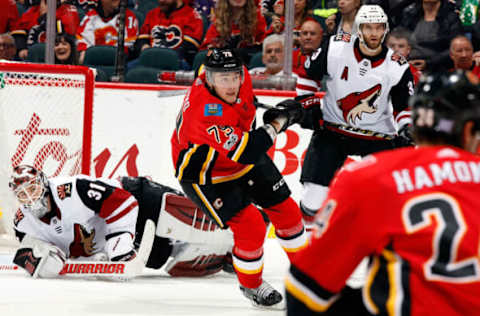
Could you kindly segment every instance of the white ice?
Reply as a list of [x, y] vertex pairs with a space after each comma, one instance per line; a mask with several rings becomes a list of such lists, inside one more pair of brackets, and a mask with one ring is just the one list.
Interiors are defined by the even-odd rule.
[[[12, 272], [0, 272], [0, 316], [110, 316], [132, 316], [149, 315], [176, 316], [180, 315], [199, 316], [205, 315], [212, 316], [218, 315], [227, 316], [270, 316], [285, 315], [284, 311], [274, 311], [260, 310], [251, 306], [249, 301], [241, 294], [235, 276], [222, 272], [213, 276], [200, 278], [173, 278], [168, 276], [163, 272], [147, 269], [146, 273], [140, 277], [128, 282], [119, 283], [102, 281], [62, 279], [51, 280], [33, 279], [25, 274]], [[265, 246], [265, 255], [264, 278], [283, 293], [283, 280], [289, 264], [286, 256], [275, 239], [268, 239]]]

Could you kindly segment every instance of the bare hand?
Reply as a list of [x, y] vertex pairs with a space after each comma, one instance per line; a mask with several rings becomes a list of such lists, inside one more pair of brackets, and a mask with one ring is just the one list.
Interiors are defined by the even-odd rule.
[[273, 16], [271, 26], [274, 32], [277, 33], [281, 33], [283, 29], [283, 24], [280, 17], [276, 16]]
[[18, 54], [19, 58], [23, 59], [21, 60], [26, 60], [28, 55], [28, 51], [27, 49], [24, 49], [20, 50]]
[[413, 65], [416, 68], [421, 71], [425, 70], [426, 65], [426, 61], [422, 59], [417, 59], [413, 60], [410, 60], [409, 63]]
[[150, 48], [150, 45], [148, 44], [144, 44], [143, 46], [142, 44], [141, 51], [142, 51], [148, 48]]
[[473, 59], [477, 67], [478, 66], [480, 65], [480, 51], [478, 51], [473, 54]]
[[330, 34], [334, 33], [334, 30], [336, 26], [335, 20], [336, 18], [336, 14], [332, 14], [327, 18], [325, 22], [327, 27], [327, 32]]

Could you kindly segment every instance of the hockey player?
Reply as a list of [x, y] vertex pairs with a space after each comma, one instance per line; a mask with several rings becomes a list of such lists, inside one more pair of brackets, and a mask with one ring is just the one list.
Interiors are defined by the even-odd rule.
[[277, 238], [291, 260], [297, 251], [306, 245], [306, 238], [299, 208], [290, 196], [291, 192], [280, 173], [266, 153], [272, 145], [276, 135], [300, 120], [302, 113], [301, 104], [292, 100], [287, 100], [280, 103], [277, 108], [266, 111], [263, 118], [265, 125], [254, 130], [255, 111], [254, 97], [250, 78], [240, 59], [235, 52], [229, 49], [213, 49], [205, 64], [205, 72], [200, 74], [188, 91], [177, 119], [177, 124], [171, 140], [173, 159], [176, 170], [176, 175], [185, 193], [222, 228], [230, 227], [234, 237], [233, 264], [243, 293], [254, 305], [269, 308], [284, 308], [283, 296], [262, 278], [263, 262], [263, 246], [267, 228], [256, 205], [262, 207], [275, 228]]
[[[218, 235], [211, 228], [216, 226], [185, 197], [180, 192], [142, 177], [122, 177], [117, 180], [90, 177], [83, 175], [47, 179], [44, 173], [33, 167], [26, 165], [20, 165], [14, 168], [10, 186], [21, 206], [15, 215], [14, 226], [15, 232], [21, 243], [14, 260], [16, 264], [26, 269], [32, 276], [45, 278], [58, 277], [62, 270], [66, 258], [88, 261], [93, 260], [127, 261], [135, 258], [137, 249], [140, 244], [145, 224], [148, 219], [153, 220], [157, 226], [152, 249], [146, 267], [156, 269], [163, 267], [170, 274], [176, 276], [198, 276], [211, 274], [222, 270], [226, 252], [231, 249], [234, 242], [226, 238], [225, 242], [208, 245], [202, 244], [202, 235], [214, 234], [218, 238], [224, 238], [225, 233], [217, 229]], [[194, 231], [191, 240], [197, 238], [196, 244], [173, 240], [177, 236], [187, 236], [190, 231]], [[163, 230], [164, 225], [168, 226], [169, 232], [159, 235]]]
[[368, 274], [362, 292], [364, 304], [370, 314], [380, 315], [445, 316], [477, 315], [480, 310], [480, 274], [479, 247], [480, 221], [478, 192], [480, 188], [480, 157], [474, 155], [480, 144], [480, 89], [476, 75], [457, 72], [427, 76], [420, 81], [416, 95], [411, 100], [413, 115], [413, 134], [419, 147], [387, 151], [370, 156], [361, 161], [348, 164], [337, 176], [320, 213], [315, 217], [315, 227], [310, 245], [300, 253], [290, 269], [286, 280], [288, 315], [317, 315], [321, 312], [333, 315], [356, 315], [363, 308], [342, 296], [345, 292], [348, 298], [361, 297], [348, 288], [341, 291], [353, 270], [365, 256], [371, 256]]
[[308, 76], [314, 80], [320, 80], [326, 75], [326, 91], [321, 112], [317, 109], [316, 113], [323, 113], [323, 122], [320, 116], [315, 119], [322, 121], [323, 128], [317, 123], [306, 153], [301, 175], [304, 190], [300, 204], [305, 220], [309, 223], [324, 201], [334, 174], [343, 164], [348, 155], [364, 155], [410, 143], [408, 128], [410, 121], [410, 114], [407, 102], [409, 96], [413, 93], [414, 85], [408, 62], [401, 56], [386, 47], [384, 40], [389, 29], [387, 17], [379, 5], [363, 5], [359, 10], [355, 19], [358, 37], [343, 33], [334, 35], [306, 60], [305, 65]]

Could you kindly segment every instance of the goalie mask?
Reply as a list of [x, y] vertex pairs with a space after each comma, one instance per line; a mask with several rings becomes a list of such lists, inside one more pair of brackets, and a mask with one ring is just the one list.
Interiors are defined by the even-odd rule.
[[354, 27], [357, 31], [360, 42], [366, 49], [372, 52], [375, 52], [375, 50], [368, 47], [365, 40], [361, 25], [364, 24], [375, 24], [380, 23], [385, 25], [384, 32], [380, 42], [380, 46], [384, 42], [385, 38], [389, 31], [389, 27], [388, 18], [382, 8], [378, 5], [362, 5], [356, 15], [354, 23]]
[[48, 205], [48, 182], [47, 178], [43, 172], [29, 165], [20, 165], [14, 168], [9, 185], [15, 196], [18, 202], [32, 212], [33, 215], [39, 218], [43, 217], [49, 210]]
[[469, 71], [465, 72], [459, 70], [451, 73], [439, 73], [423, 75], [416, 88], [416, 93], [409, 99], [409, 104], [412, 109], [414, 137], [418, 140], [434, 143], [445, 143], [459, 147], [462, 147], [462, 139], [464, 127], [467, 121], [473, 121], [473, 133], [480, 133], [480, 91], [479, 80], [474, 74]]

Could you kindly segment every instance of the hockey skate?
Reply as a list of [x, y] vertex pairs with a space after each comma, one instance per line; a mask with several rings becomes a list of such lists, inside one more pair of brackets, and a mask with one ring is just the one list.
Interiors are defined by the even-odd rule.
[[244, 295], [246, 297], [250, 300], [253, 306], [261, 308], [270, 309], [282, 310], [286, 308], [282, 295], [269, 284], [264, 280], [259, 287], [253, 289], [244, 287], [240, 285], [240, 289]]

